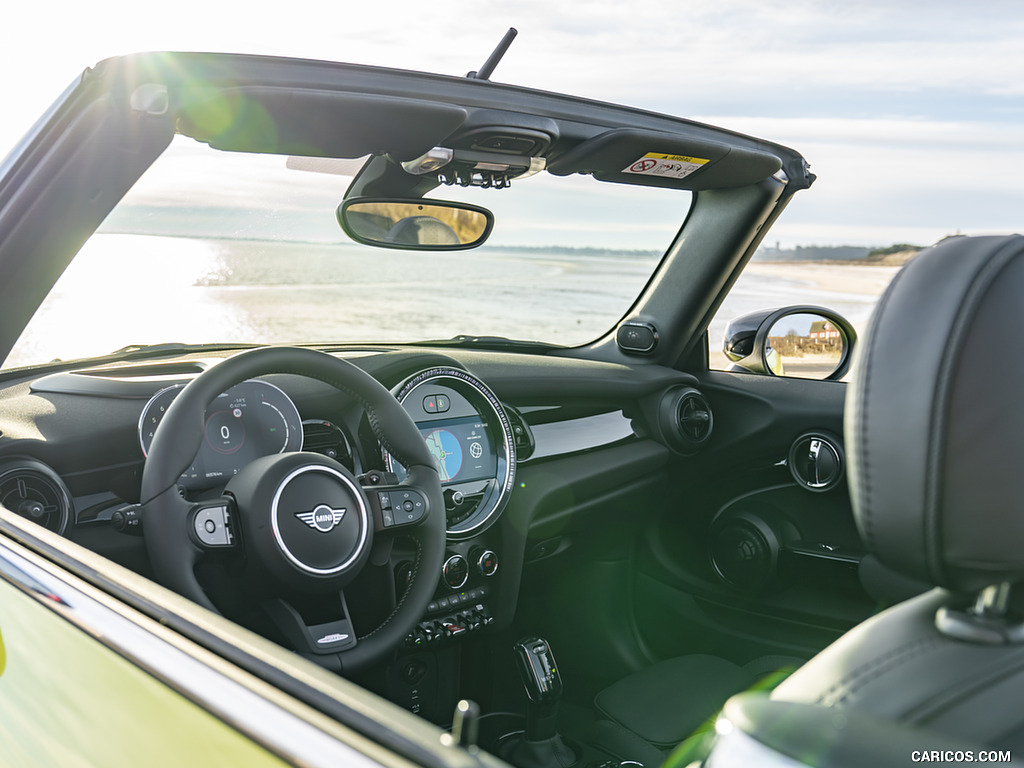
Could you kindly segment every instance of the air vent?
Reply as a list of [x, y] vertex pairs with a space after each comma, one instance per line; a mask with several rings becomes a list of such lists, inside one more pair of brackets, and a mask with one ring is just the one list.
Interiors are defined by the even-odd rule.
[[843, 480], [845, 460], [840, 439], [830, 433], [818, 432], [809, 432], [798, 437], [791, 447], [788, 459], [788, 464], [791, 474], [799, 485], [805, 489], [814, 492], [824, 492], [835, 488]]
[[702, 395], [692, 392], [684, 395], [677, 408], [679, 426], [684, 435], [695, 443], [700, 443], [706, 440], [710, 434], [712, 426], [712, 417], [709, 405]]
[[517, 462], [527, 460], [533, 453], [535, 448], [535, 441], [524, 416], [514, 408], [506, 404], [502, 404], [509, 420], [516, 447]]
[[72, 512], [72, 506], [70, 494], [58, 475], [43, 463], [33, 459], [22, 458], [0, 463], [0, 505], [20, 516], [39, 524], [56, 533], [63, 534], [67, 529]]
[[671, 448], [683, 454], [692, 454], [701, 448], [710, 438], [713, 427], [713, 416], [709, 403], [699, 391], [691, 387], [683, 387], [671, 390], [663, 396], [659, 412], [659, 419], [662, 433]]
[[339, 462], [351, 471], [356, 472], [354, 461], [350, 444], [343, 430], [331, 422], [324, 420], [304, 420], [303, 424], [303, 450], [322, 454]]

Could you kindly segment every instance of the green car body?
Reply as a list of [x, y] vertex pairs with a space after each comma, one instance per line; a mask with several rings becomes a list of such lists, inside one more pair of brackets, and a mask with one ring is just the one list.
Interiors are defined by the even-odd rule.
[[500, 765], [493, 757], [457, 748], [441, 730], [342, 678], [326, 672], [224, 619], [180, 600], [178, 596], [80, 548], [57, 540], [0, 508], [0, 766], [18, 768], [153, 766], [371, 766], [388, 765], [461, 766]]
[[[0, 582], [0, 744], [0, 765], [22, 768], [53, 766], [102, 766], [241, 765], [257, 768], [285, 765], [280, 759], [120, 655], [61, 618], [54, 609], [17, 591], [12, 585]], [[165, 728], [151, 729], [138, 726], [147, 722], [164, 722]]]

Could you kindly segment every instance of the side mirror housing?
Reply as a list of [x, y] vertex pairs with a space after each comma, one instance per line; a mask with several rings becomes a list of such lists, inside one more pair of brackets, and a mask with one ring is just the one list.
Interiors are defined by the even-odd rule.
[[755, 312], [733, 319], [726, 328], [723, 341], [723, 351], [732, 364], [731, 370], [742, 370], [765, 375], [784, 376], [822, 380], [839, 380], [848, 372], [856, 336], [853, 326], [842, 316], [826, 308], [807, 305]]

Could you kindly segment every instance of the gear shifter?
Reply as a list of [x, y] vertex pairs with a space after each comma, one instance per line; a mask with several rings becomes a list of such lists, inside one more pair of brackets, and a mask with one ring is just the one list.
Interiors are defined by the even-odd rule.
[[529, 741], [540, 741], [557, 736], [556, 725], [557, 703], [562, 693], [562, 681], [549, 645], [546, 640], [538, 637], [521, 639], [513, 647], [518, 669], [529, 699], [527, 710], [527, 723], [526, 736]]
[[562, 693], [562, 681], [550, 647], [546, 640], [538, 637], [528, 637], [515, 643], [513, 648], [518, 670], [529, 699], [526, 714], [526, 730], [522, 737], [509, 743], [502, 751], [502, 757], [520, 768], [563, 768], [576, 762], [576, 755], [563, 741], [557, 730], [557, 703]]

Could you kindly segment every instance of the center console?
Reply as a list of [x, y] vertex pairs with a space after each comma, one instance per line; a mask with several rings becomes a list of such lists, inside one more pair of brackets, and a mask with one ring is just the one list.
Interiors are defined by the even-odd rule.
[[494, 591], [494, 577], [498, 574], [499, 560], [494, 550], [478, 545], [450, 549], [442, 569], [440, 583], [434, 598], [428, 605], [424, 617], [405, 639], [406, 648], [414, 649], [439, 645], [494, 624], [494, 614], [490, 606]]

